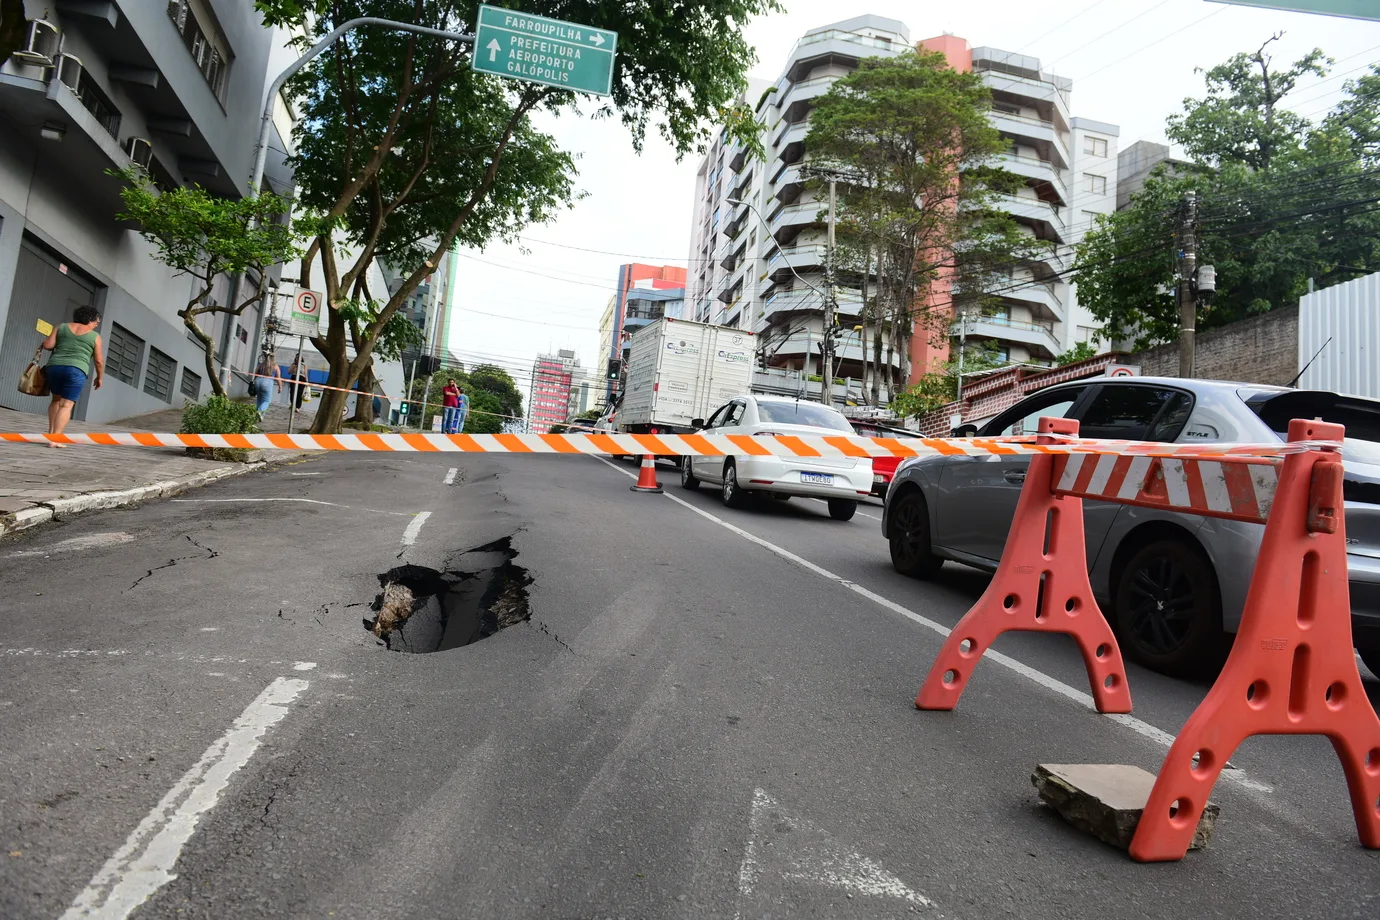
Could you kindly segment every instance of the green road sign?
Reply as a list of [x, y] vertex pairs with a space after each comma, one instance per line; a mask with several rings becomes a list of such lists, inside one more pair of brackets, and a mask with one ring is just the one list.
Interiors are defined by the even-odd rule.
[[610, 95], [617, 38], [618, 33], [492, 6], [480, 5], [472, 54], [472, 67], [475, 71], [541, 83], [575, 91], [601, 95]]
[[1380, 21], [1380, 0], [1212, 0], [1215, 2], [1260, 7], [1279, 10], [1301, 12]]

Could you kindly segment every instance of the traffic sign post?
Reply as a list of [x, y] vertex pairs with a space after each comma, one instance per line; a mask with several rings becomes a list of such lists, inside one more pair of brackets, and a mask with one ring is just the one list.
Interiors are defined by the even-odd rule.
[[616, 32], [482, 4], [479, 9], [471, 58], [473, 70], [514, 79], [521, 79], [584, 93], [610, 96], [617, 39]]

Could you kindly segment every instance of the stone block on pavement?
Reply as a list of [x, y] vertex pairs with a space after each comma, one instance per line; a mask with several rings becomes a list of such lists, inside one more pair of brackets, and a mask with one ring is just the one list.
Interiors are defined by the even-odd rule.
[[[1135, 766], [1118, 764], [1039, 764], [1031, 779], [1042, 800], [1074, 826], [1114, 846], [1127, 850], [1157, 776]], [[1198, 824], [1190, 849], [1203, 849], [1210, 839], [1219, 811], [1218, 804], [1209, 801]]]

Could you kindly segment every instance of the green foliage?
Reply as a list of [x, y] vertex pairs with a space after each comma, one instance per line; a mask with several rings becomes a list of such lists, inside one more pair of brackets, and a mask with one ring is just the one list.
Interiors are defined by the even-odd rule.
[[[126, 210], [116, 215], [119, 220], [136, 222], [142, 236], [157, 247], [156, 258], [177, 272], [194, 278], [192, 296], [178, 312], [189, 332], [203, 346], [207, 376], [216, 395], [225, 393], [215, 368], [216, 347], [213, 339], [201, 329], [196, 317], [210, 313], [240, 314], [266, 293], [270, 270], [276, 265], [294, 258], [300, 253], [291, 230], [279, 220], [288, 211], [289, 203], [271, 192], [240, 198], [221, 198], [198, 186], [160, 190], [142, 169], [132, 166], [122, 171], [110, 171], [127, 182], [120, 192]], [[254, 282], [242, 287], [240, 303], [214, 304], [207, 300], [218, 276], [248, 274]]]
[[597, 421], [602, 414], [602, 410], [596, 408], [592, 408], [577, 415], [574, 420], [578, 421], [582, 420], [587, 421]]
[[516, 418], [523, 418], [523, 401], [522, 396], [511, 376], [504, 370], [493, 365], [481, 364], [471, 369], [468, 375], [472, 404], [476, 394], [483, 393], [493, 396], [498, 409], [502, 414]]
[[[469, 398], [470, 404], [463, 433], [499, 433], [506, 422], [522, 418], [522, 397], [510, 375], [497, 366], [482, 364], [474, 367], [468, 372], [443, 368], [431, 376], [419, 375], [412, 382], [410, 392], [411, 400], [420, 402], [425, 398], [428, 403], [422, 424], [423, 429], [429, 428], [434, 417], [441, 415], [442, 393], [448, 379], [453, 378]], [[417, 421], [415, 416], [409, 416], [409, 424], [415, 426]]]
[[1097, 347], [1090, 342], [1079, 342], [1075, 346], [1056, 358], [1055, 365], [1062, 367], [1095, 357], [1100, 353]]
[[[363, 370], [386, 324], [453, 244], [482, 248], [493, 240], [511, 240], [529, 224], [546, 222], [576, 199], [574, 158], [530, 122], [533, 112], [574, 112], [579, 96], [558, 89], [476, 73], [469, 68], [469, 47], [446, 40], [367, 25], [348, 33], [302, 71], [289, 86], [301, 108], [294, 165], [304, 207], [321, 221], [316, 249], [303, 263], [304, 284], [320, 258], [330, 328], [315, 343], [330, 363], [329, 385], [348, 388]], [[653, 120], [679, 153], [689, 152], [709, 139], [709, 118], [732, 112], [754, 55], [741, 34], [741, 24], [756, 14], [779, 9], [777, 0], [706, 0], [689, 6], [660, 0], [530, 0], [523, 9], [620, 32], [612, 98], [595, 109], [595, 116], [620, 117], [639, 148]], [[346, 20], [368, 15], [453, 31], [476, 19], [475, 0], [258, 0], [256, 5], [269, 25], [306, 25], [299, 44], [303, 49]], [[350, 329], [338, 311], [375, 256], [403, 270], [405, 277], [373, 320], [360, 326], [355, 359], [347, 357]], [[359, 249], [355, 264], [338, 266], [328, 229], [336, 230]], [[330, 430], [337, 396], [328, 394], [313, 430]]]
[[188, 404], [183, 413], [181, 432], [189, 434], [246, 434], [259, 432], [257, 412], [252, 404], [236, 402], [223, 395], [212, 394], [204, 402]]
[[[1015, 260], [1049, 247], [1024, 233], [1009, 216], [997, 210], [1000, 195], [1016, 193], [1023, 181], [993, 164], [1009, 145], [987, 119], [992, 98], [980, 75], [951, 69], [942, 54], [921, 50], [887, 58], [864, 58], [858, 70], [836, 82], [816, 103], [805, 144], [810, 164], [840, 174], [838, 234], [845, 257], [840, 259], [841, 274], [876, 272], [877, 284], [866, 300], [865, 315], [896, 353], [906, 353], [918, 303], [922, 333], [946, 341], [956, 305], [972, 310], [986, 302], [984, 293]], [[950, 302], [928, 304], [922, 294], [939, 278], [951, 278], [955, 292]]]
[[[425, 346], [425, 333], [401, 313], [394, 313], [383, 324], [373, 350], [375, 356], [385, 361], [398, 361], [406, 350], [419, 350]], [[345, 302], [339, 307], [339, 311], [357, 341], [361, 330], [367, 327], [378, 319], [385, 305], [381, 301], [356, 298]]]
[[1380, 64], [1359, 80], [1346, 82], [1344, 99], [1317, 125], [1280, 104], [1302, 74], [1322, 74], [1328, 60], [1316, 49], [1282, 72], [1275, 71], [1263, 48], [1251, 55], [1240, 55], [1206, 73], [1208, 96], [1185, 101], [1185, 113], [1170, 120], [1169, 136], [1189, 150], [1194, 162], [1173, 167], [1162, 163], [1127, 208], [1103, 218], [1078, 247], [1075, 266], [1080, 302], [1107, 326], [1110, 339], [1132, 338], [1137, 349], [1175, 340], [1180, 322], [1175, 299], [1177, 229], [1186, 191], [1197, 193], [1199, 264], [1217, 268], [1217, 294], [1200, 306], [1197, 327], [1199, 332], [1296, 303], [1311, 279], [1322, 288], [1380, 269], [1380, 159]]
[[[956, 358], [940, 364], [936, 369], [921, 376], [913, 386], [895, 395], [888, 406], [901, 419], [923, 416], [955, 401], [958, 394], [958, 362]], [[1008, 366], [1010, 362], [999, 357], [996, 342], [970, 342], [964, 344], [962, 372], [965, 376], [973, 373]]]

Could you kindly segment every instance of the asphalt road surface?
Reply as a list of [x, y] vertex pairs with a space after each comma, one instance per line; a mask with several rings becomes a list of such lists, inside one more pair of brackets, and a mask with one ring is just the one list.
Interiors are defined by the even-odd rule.
[[[1135, 717], [1102, 717], [1086, 704], [1086, 675], [1071, 641], [1008, 635], [996, 646], [1019, 665], [983, 660], [954, 713], [916, 712], [913, 697], [942, 639], [987, 583], [985, 575], [952, 565], [931, 585], [892, 573], [875, 505], [838, 524], [820, 503], [800, 500], [729, 512], [709, 490], [686, 494], [664, 466], [665, 497], [629, 492], [633, 468], [590, 457], [329, 455], [187, 493], [178, 500], [79, 517], [0, 544], [0, 917], [275, 918], [1106, 918], [1373, 918], [1380, 915], [1380, 854], [1359, 847], [1339, 763], [1323, 738], [1273, 737], [1248, 740], [1213, 795], [1223, 810], [1211, 848], [1174, 864], [1138, 865], [1039, 806], [1029, 777], [1037, 762], [1129, 762], [1153, 771], [1206, 687], [1131, 669]], [[513, 625], [475, 643], [425, 655], [387, 649], [364, 627], [384, 573], [398, 568], [414, 584], [451, 589], [445, 643], [472, 627], [457, 610], [496, 599]], [[420, 647], [441, 636], [434, 604], [402, 633]]]

